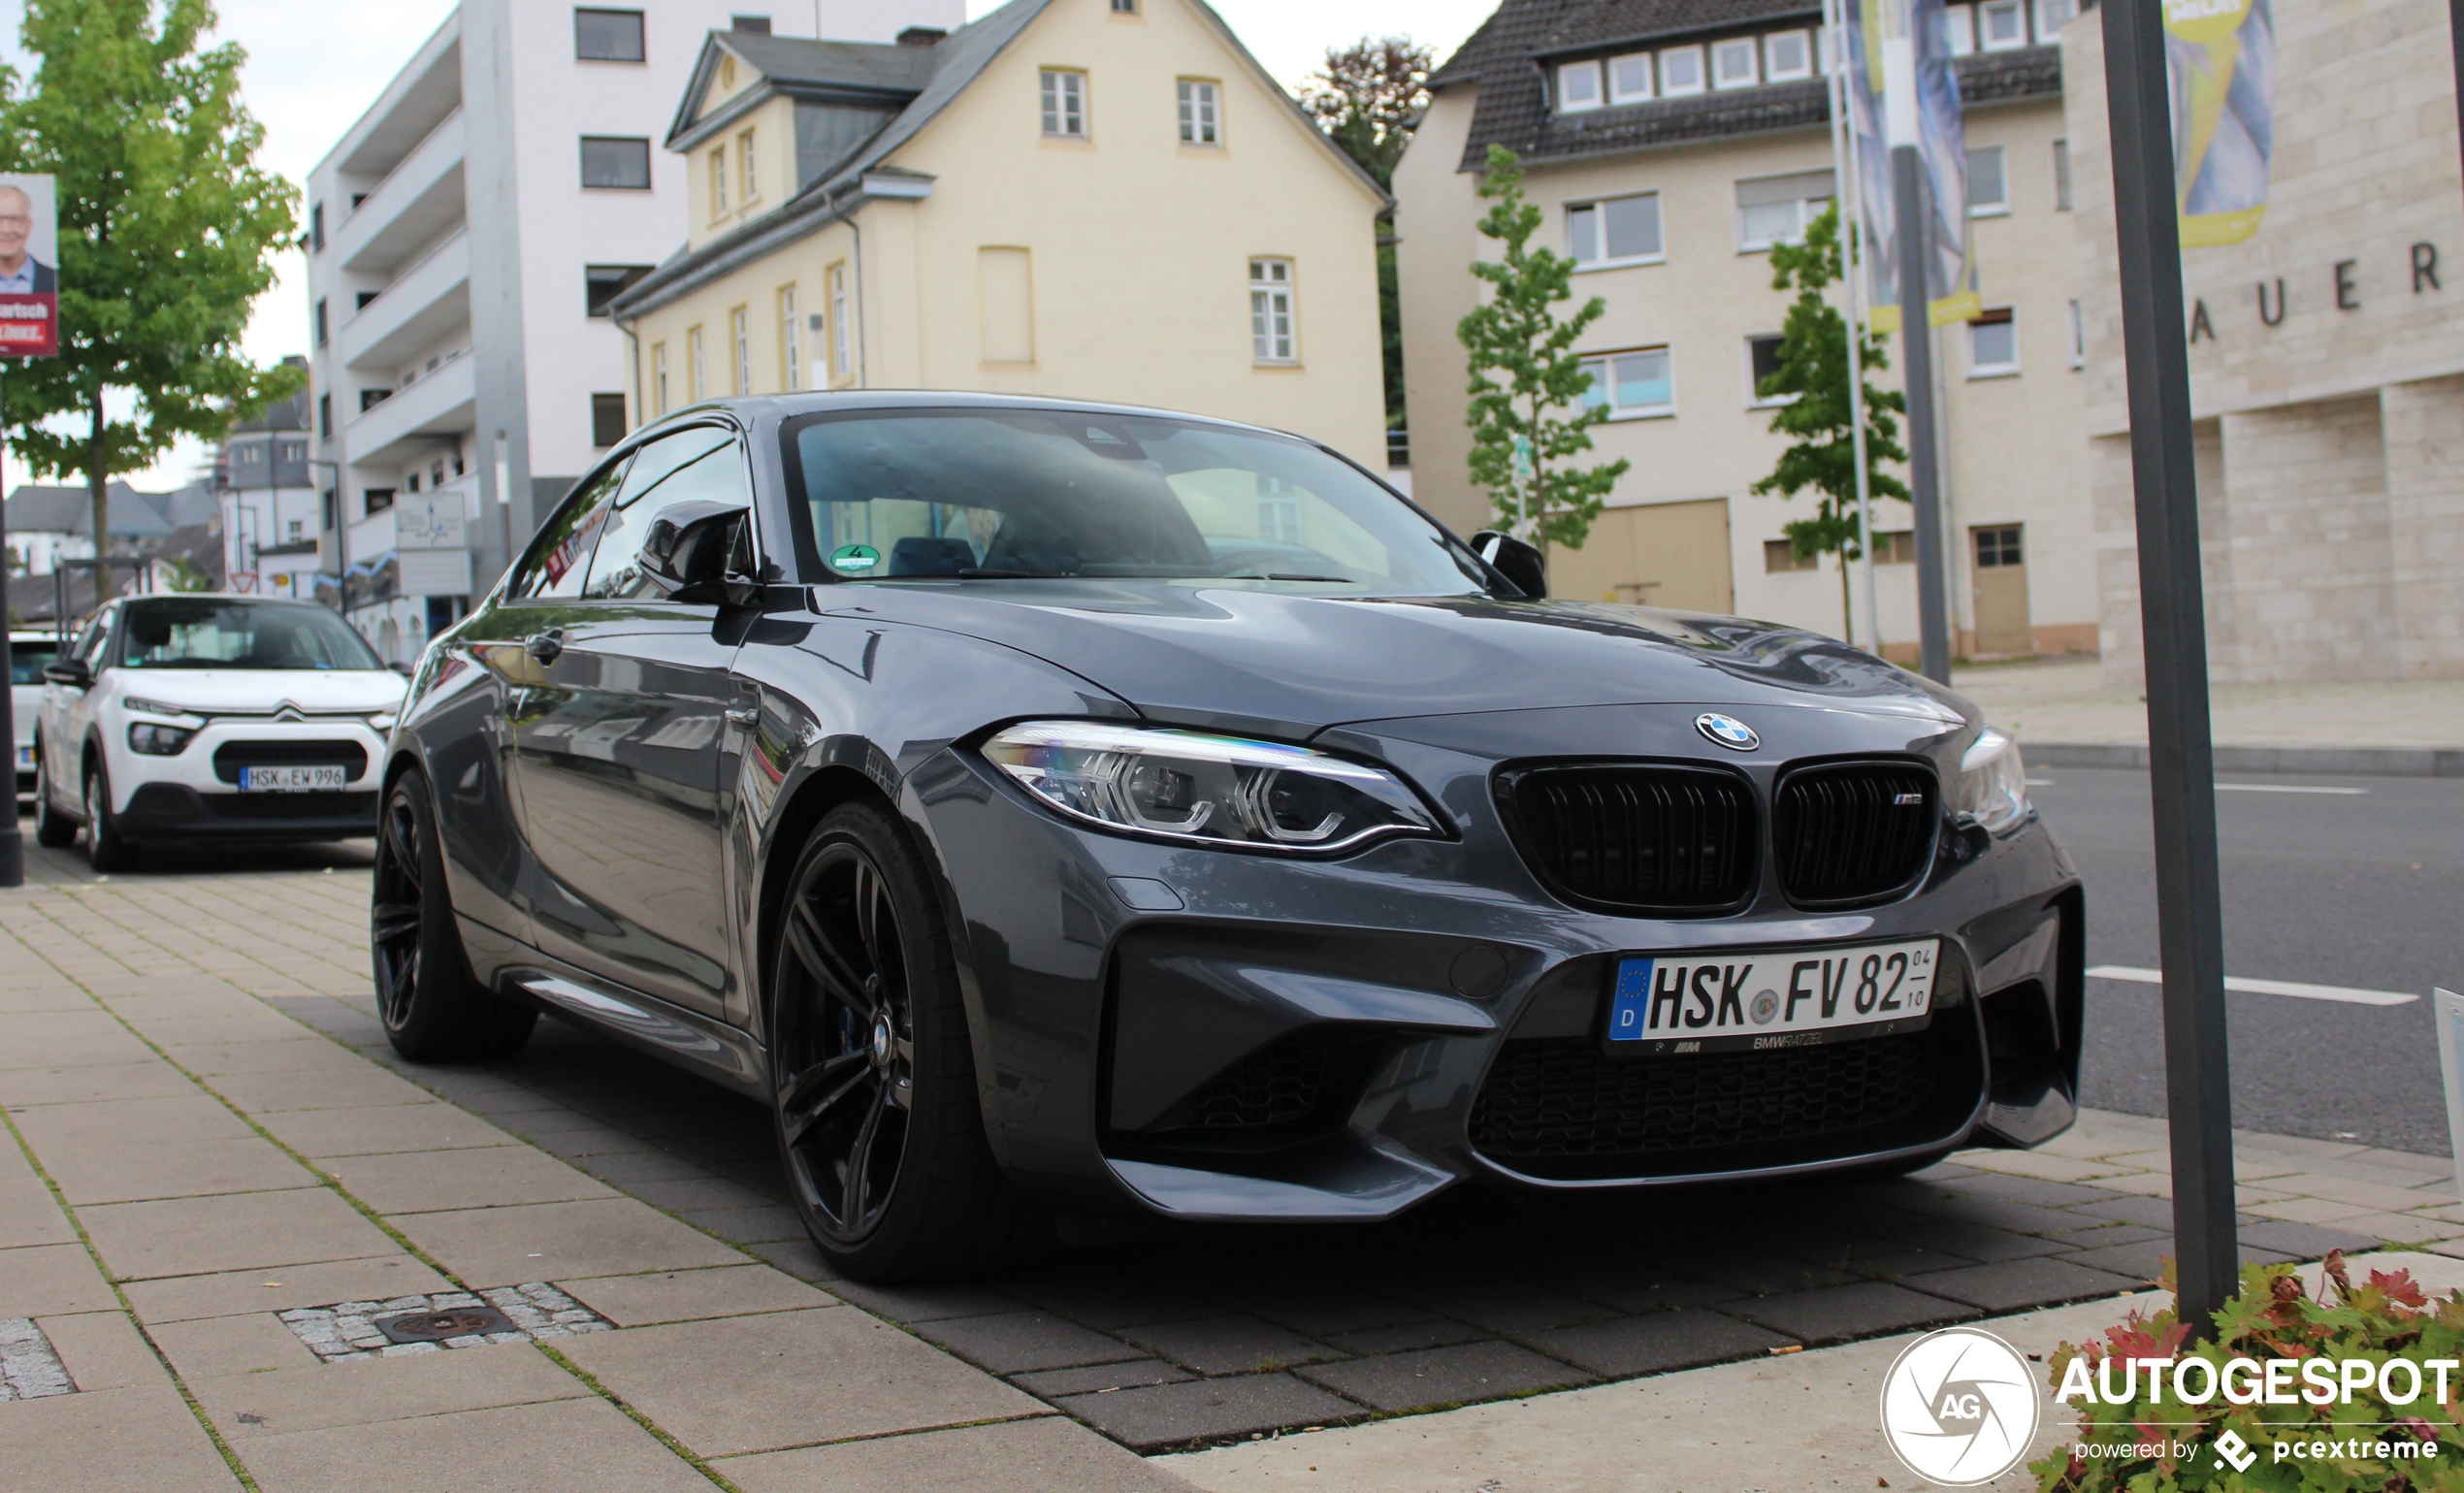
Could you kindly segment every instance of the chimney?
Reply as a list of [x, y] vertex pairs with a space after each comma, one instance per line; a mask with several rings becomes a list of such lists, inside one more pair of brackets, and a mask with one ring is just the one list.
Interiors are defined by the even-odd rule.
[[896, 35], [896, 44], [903, 47], [934, 47], [949, 34], [945, 28], [925, 26], [909, 26]]

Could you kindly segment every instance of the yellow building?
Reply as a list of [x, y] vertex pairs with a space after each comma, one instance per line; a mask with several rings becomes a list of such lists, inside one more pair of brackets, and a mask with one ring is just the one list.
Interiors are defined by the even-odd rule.
[[634, 424], [714, 396], [843, 387], [967, 389], [1136, 402], [1254, 422], [1316, 438], [1379, 471], [1385, 452], [1375, 241], [1385, 194], [1321, 133], [1201, 0], [1018, 0], [956, 32], [912, 28], [894, 45], [822, 42], [733, 32], [709, 35], [666, 145], [690, 172], [690, 230], [684, 249], [628, 289], [613, 309], [632, 340]]

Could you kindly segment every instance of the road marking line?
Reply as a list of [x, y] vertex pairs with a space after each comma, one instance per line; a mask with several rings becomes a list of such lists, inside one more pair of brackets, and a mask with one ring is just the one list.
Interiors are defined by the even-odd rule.
[[2214, 783], [2216, 791], [2228, 791], [2342, 795], [2365, 795], [2370, 791], [2362, 788], [2238, 783]]
[[[2418, 996], [2413, 993], [2229, 976], [2224, 981], [2226, 990], [2241, 993], [2260, 993], [2376, 1006], [2390, 1006], [2417, 1001]], [[2088, 969], [2088, 977], [2134, 983], [2162, 984], [2161, 972], [2156, 969], [2125, 966], [2102, 965]]]

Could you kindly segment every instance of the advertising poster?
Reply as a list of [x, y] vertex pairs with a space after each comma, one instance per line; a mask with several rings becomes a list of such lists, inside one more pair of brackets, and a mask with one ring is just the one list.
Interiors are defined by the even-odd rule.
[[2241, 243], [2256, 232], [2267, 207], [2275, 71], [2272, 24], [2268, 0], [2164, 0], [2163, 14], [2183, 246], [2193, 247]]
[[1932, 216], [1928, 272], [1929, 322], [1937, 327], [1976, 316], [1981, 304], [1972, 284], [1967, 211], [1967, 172], [1962, 114], [1943, 0], [1850, 0], [1843, 8], [1850, 124], [1857, 136], [1858, 182], [1874, 279], [1871, 322], [1877, 332], [1898, 331], [1897, 229], [1890, 142], [1885, 126], [1890, 105], [1883, 53], [1888, 38], [1902, 33], [1912, 41], [1918, 147], [1927, 176]]
[[0, 174], [0, 357], [52, 356], [58, 353], [57, 309], [57, 243], [54, 178], [49, 175]]

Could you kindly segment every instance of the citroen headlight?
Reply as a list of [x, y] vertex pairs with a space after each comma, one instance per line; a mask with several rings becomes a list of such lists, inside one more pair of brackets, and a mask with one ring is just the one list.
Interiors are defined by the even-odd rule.
[[130, 749], [142, 755], [170, 756], [180, 754], [195, 733], [195, 729], [141, 722], [131, 724], [127, 731]]
[[391, 712], [379, 712], [369, 717], [369, 727], [379, 735], [389, 733], [397, 723], [397, 715]]
[[1962, 819], [1999, 836], [2023, 825], [2032, 811], [2026, 794], [2026, 778], [2020, 749], [2014, 737], [1988, 726], [1963, 755], [1955, 807]]
[[1071, 722], [1016, 725], [995, 734], [982, 748], [985, 756], [1033, 794], [1066, 815], [1120, 831], [1184, 842], [1302, 853], [1342, 851], [1386, 836], [1438, 834], [1438, 824], [1415, 794], [1392, 773], [1303, 747], [1178, 730]]
[[122, 701], [123, 707], [131, 711], [176, 717], [195, 717], [198, 713], [189, 707], [134, 697], [125, 697]]

